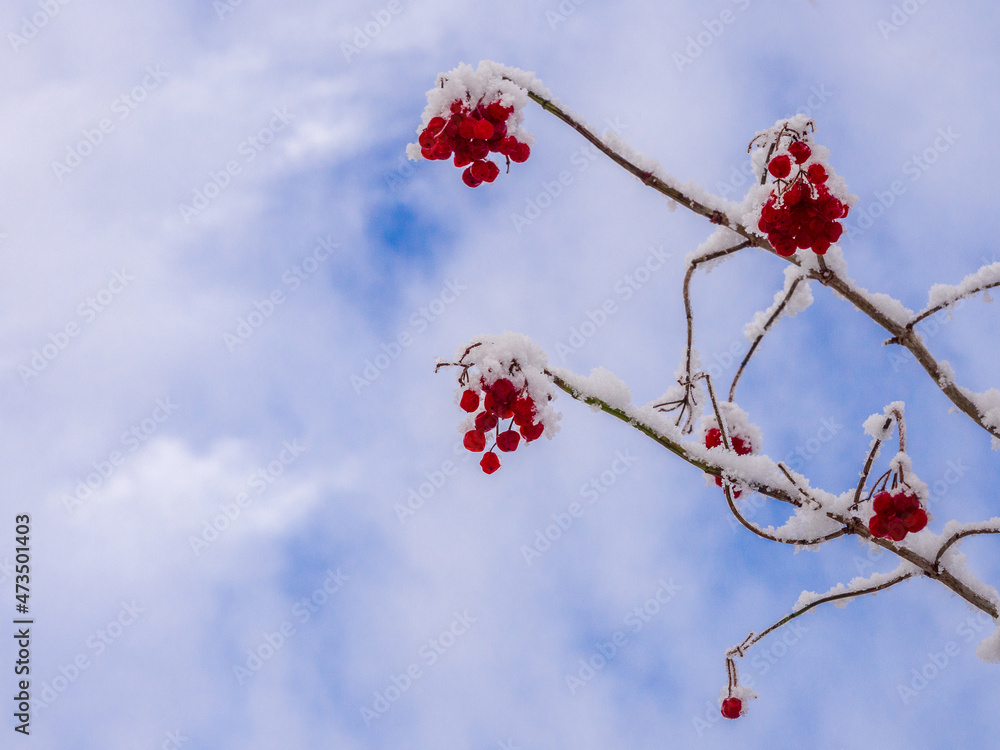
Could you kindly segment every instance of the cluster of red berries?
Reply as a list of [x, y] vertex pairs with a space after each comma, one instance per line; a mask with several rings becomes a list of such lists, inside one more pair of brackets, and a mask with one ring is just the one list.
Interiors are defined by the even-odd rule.
[[[473, 452], [481, 452], [486, 448], [487, 434], [493, 432], [495, 447], [504, 452], [511, 452], [517, 449], [521, 437], [528, 443], [537, 439], [543, 434], [544, 424], [534, 422], [537, 413], [534, 401], [525, 389], [520, 393], [509, 379], [501, 378], [490, 384], [483, 383], [484, 398], [480, 412], [480, 394], [471, 389], [464, 390], [460, 402], [461, 409], [475, 414], [475, 428], [465, 434], [463, 442], [465, 448]], [[500, 461], [492, 446], [481, 460], [480, 465], [486, 474], [493, 474], [500, 466]], [[501, 421], [511, 419], [506, 430], [501, 431]]]
[[729, 697], [722, 701], [721, 712], [725, 718], [732, 719], [739, 718], [742, 712], [742, 702], [739, 698], [733, 697]]
[[[749, 439], [742, 436], [735, 435], [731, 435], [730, 438], [733, 450], [739, 455], [746, 455], [752, 453], [752, 447]], [[721, 430], [717, 427], [712, 427], [705, 433], [705, 443], [707, 448], [711, 449], [723, 445]], [[722, 480], [721, 476], [716, 476], [715, 479], [717, 486], [722, 487]], [[736, 489], [733, 494], [734, 498], [738, 498], [741, 494], [741, 490]]]
[[[768, 164], [767, 170], [777, 181], [777, 189], [771, 193], [762, 210], [758, 228], [767, 235], [769, 241], [779, 255], [788, 257], [798, 249], [811, 248], [817, 255], [823, 255], [841, 236], [844, 227], [837, 221], [847, 216], [850, 207], [831, 194], [826, 184], [829, 176], [824, 166], [816, 161], [807, 167], [802, 166], [811, 156], [811, 148], [803, 141], [793, 141], [788, 148], [788, 152], [773, 157]], [[797, 173], [789, 180], [793, 168], [793, 159]]]
[[462, 177], [468, 187], [477, 187], [484, 182], [493, 182], [500, 172], [496, 163], [486, 157], [491, 153], [499, 153], [510, 161], [522, 163], [530, 157], [530, 146], [508, 135], [507, 121], [515, 108], [501, 105], [499, 100], [486, 105], [481, 102], [471, 109], [461, 98], [451, 102], [449, 117], [433, 117], [418, 138], [422, 156], [430, 160], [446, 160], [452, 158], [455, 166], [459, 168], [465, 167]]
[[897, 542], [903, 540], [908, 533], [921, 531], [927, 524], [928, 518], [926, 511], [921, 508], [919, 499], [912, 493], [900, 489], [892, 491], [883, 491], [875, 495], [873, 505], [875, 512], [868, 524], [869, 531], [877, 538], [887, 538]]

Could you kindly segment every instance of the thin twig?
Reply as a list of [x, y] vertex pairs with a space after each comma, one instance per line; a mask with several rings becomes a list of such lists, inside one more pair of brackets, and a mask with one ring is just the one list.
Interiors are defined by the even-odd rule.
[[804, 277], [800, 276], [795, 279], [788, 291], [766, 323], [760, 333], [756, 336], [743, 360], [740, 365], [730, 387], [729, 396], [729, 401], [733, 401], [735, 397], [735, 392], [737, 384], [746, 366], [763, 338], [769, 330], [772, 325], [779, 317], [794, 293], [798, 285], [803, 281]]
[[945, 552], [953, 545], [961, 539], [972, 535], [991, 534], [996, 534], [1000, 533], [1000, 529], [973, 529], [960, 532], [956, 532], [938, 551], [934, 560], [934, 564], [935, 568], [939, 569], [939, 564]]

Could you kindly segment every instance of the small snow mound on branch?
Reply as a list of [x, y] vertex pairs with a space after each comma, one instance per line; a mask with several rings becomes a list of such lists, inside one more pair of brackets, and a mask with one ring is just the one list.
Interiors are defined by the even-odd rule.
[[867, 418], [863, 424], [864, 432], [874, 438], [883, 442], [888, 441], [892, 436], [895, 420], [891, 415], [893, 411], [898, 411], [902, 413], [905, 406], [904, 402], [900, 401], [896, 401], [886, 406], [882, 414], [873, 414]]
[[974, 392], [963, 387], [959, 387], [966, 397], [975, 405], [984, 424], [996, 430], [1000, 430], [1000, 390], [993, 388], [981, 393]]
[[[555, 370], [556, 374], [560, 377], [579, 393], [587, 397], [594, 397], [621, 411], [627, 411], [632, 404], [632, 395], [629, 387], [612, 372], [602, 367], [595, 367], [588, 376], [584, 377], [567, 370]], [[596, 404], [591, 406], [595, 410], [601, 410]]]
[[[982, 267], [975, 272], [964, 277], [957, 285], [936, 284], [930, 288], [929, 295], [928, 308], [950, 304], [970, 294], [975, 290], [1000, 285], [1000, 261]], [[984, 293], [984, 297], [989, 296]]]
[[[746, 325], [744, 334], [749, 341], [753, 341], [764, 333], [769, 320], [776, 312], [797, 279], [804, 279], [805, 275], [798, 267], [790, 266], [785, 269], [785, 280], [783, 288], [775, 294], [773, 304], [765, 310], [756, 312], [753, 320]], [[803, 280], [798, 284], [793, 295], [788, 300], [781, 312], [781, 317], [793, 317], [810, 306], [814, 301], [808, 283]]]
[[[732, 247], [741, 243], [744, 238], [727, 227], [720, 225], [695, 251], [686, 255], [684, 261], [685, 267], [690, 268], [692, 264], [712, 254]], [[700, 264], [700, 268], [707, 273], [714, 269], [718, 265], [735, 256], [735, 252]]]
[[[868, 577], [855, 577], [846, 585], [842, 583], [838, 584], [822, 594], [810, 591], [803, 591], [795, 604], [792, 608], [792, 612], [797, 612], [819, 601], [835, 596], [862, 592], [882, 585], [907, 573], [917, 573], [921, 572], [918, 568], [910, 563], [903, 561], [896, 569], [883, 573], [876, 573]], [[852, 597], [846, 596], [834, 603], [839, 607], [844, 607]]]
[[982, 661], [988, 663], [996, 663], [1000, 662], [1000, 627], [998, 627], [977, 646], [976, 653], [977, 657]]

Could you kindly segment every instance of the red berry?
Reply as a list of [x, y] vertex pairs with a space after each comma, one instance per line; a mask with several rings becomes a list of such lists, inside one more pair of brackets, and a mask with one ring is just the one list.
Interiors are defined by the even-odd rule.
[[889, 492], [884, 491], [877, 494], [873, 501], [873, 508], [876, 513], [880, 515], [887, 515], [893, 513], [894, 504], [892, 496]]
[[494, 127], [488, 120], [483, 119], [475, 121], [474, 133], [474, 137], [482, 139], [488, 139], [494, 135]]
[[463, 172], [462, 177], [464, 183], [468, 186], [474, 188], [482, 184], [481, 180], [476, 179], [471, 170], [471, 167], [467, 167]]
[[821, 184], [826, 182], [828, 178], [828, 174], [822, 164], [814, 163], [807, 170], [807, 176], [809, 180], [815, 184]]
[[788, 151], [794, 158], [797, 164], [801, 164], [809, 158], [811, 154], [811, 148], [805, 143], [801, 141], [796, 141], [789, 146]]
[[461, 113], [464, 108], [464, 103], [461, 99], [457, 99], [452, 102], [450, 109], [452, 113], [455, 114]]
[[918, 499], [915, 495], [908, 493], [904, 493], [895, 496], [893, 500], [893, 507], [897, 516], [902, 516], [918, 509], [920, 504]]
[[481, 181], [488, 182], [492, 182], [499, 173], [499, 169], [496, 164], [491, 161], [475, 161], [471, 167], [473, 176]]
[[907, 529], [903, 521], [898, 518], [894, 518], [888, 522], [888, 537], [893, 541], [901, 541], [907, 535]]
[[768, 165], [768, 170], [772, 176], [779, 179], [783, 179], [789, 175], [791, 168], [791, 163], [788, 155], [783, 154], [773, 158]]
[[481, 460], [480, 465], [484, 472], [489, 475], [493, 473], [500, 468], [500, 461], [497, 455], [491, 451], [485, 454]]
[[479, 394], [469, 388], [463, 392], [460, 403], [460, 407], [464, 410], [471, 413], [476, 411], [479, 407], [480, 399]]
[[530, 148], [526, 143], [517, 142], [517, 145], [513, 148], [509, 154], [509, 158], [516, 163], [523, 163], [530, 157]]
[[904, 524], [909, 532], [917, 532], [923, 529], [926, 525], [928, 521], [927, 512], [919, 508], [910, 512], [903, 520]]
[[485, 433], [495, 428], [498, 422], [496, 415], [488, 411], [485, 411], [478, 414], [475, 419], [475, 423], [476, 429]]
[[470, 430], [464, 435], [463, 444], [466, 449], [472, 452], [479, 452], [484, 450], [486, 441], [484, 433], [478, 430]]
[[476, 121], [471, 118], [465, 118], [460, 121], [458, 129], [458, 133], [462, 138], [469, 139], [475, 138], [476, 126]]
[[436, 135], [445, 127], [446, 122], [443, 117], [438, 116], [431, 119], [426, 127], [426, 130]]
[[724, 717], [730, 719], [736, 719], [742, 714], [742, 702], [739, 698], [729, 697], [722, 702], [721, 712]]
[[418, 143], [423, 148], [432, 148], [436, 140], [435, 136], [425, 129], [418, 137]]
[[883, 538], [887, 535], [888, 529], [886, 519], [881, 515], [875, 515], [868, 521], [868, 528], [872, 535], [877, 538]]
[[525, 441], [529, 443], [539, 438], [543, 434], [544, 426], [540, 423], [520, 424], [520, 434], [524, 437]]
[[732, 444], [735, 451], [738, 455], [745, 455], [750, 453], [752, 449], [749, 440], [744, 440], [744, 438], [735, 435], [732, 439]]
[[497, 438], [497, 446], [501, 451], [508, 452], [514, 451], [516, 449], [521, 437], [519, 433], [513, 430], [507, 430], [507, 431], [500, 433]]
[[486, 116], [495, 123], [500, 123], [505, 121], [513, 110], [513, 108], [504, 107], [499, 101], [496, 101], [487, 106], [486, 111]]
[[706, 442], [706, 447], [710, 449], [718, 446], [722, 444], [721, 430], [717, 427], [712, 427], [707, 431], [705, 436]]

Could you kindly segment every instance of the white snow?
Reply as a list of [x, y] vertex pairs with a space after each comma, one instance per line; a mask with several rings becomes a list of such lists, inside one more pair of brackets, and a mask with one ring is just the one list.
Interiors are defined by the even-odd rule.
[[[765, 326], [788, 294], [791, 287], [797, 279], [804, 279], [805, 275], [801, 269], [793, 265], [785, 268], [785, 279], [783, 288], [774, 295], [774, 300], [771, 306], [765, 310], [756, 312], [753, 320], [746, 325], [744, 334], [749, 341], [753, 341], [764, 334]], [[813, 297], [807, 281], [802, 280], [798, 285], [782, 311], [781, 317], [793, 317], [807, 308], [813, 303]], [[772, 326], [777, 323], [776, 319]]]

